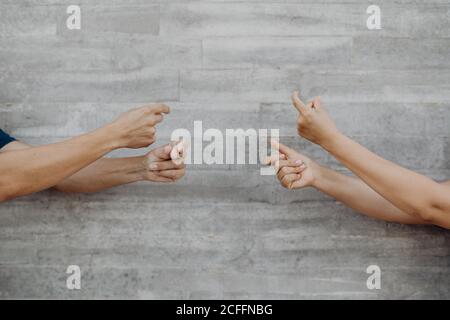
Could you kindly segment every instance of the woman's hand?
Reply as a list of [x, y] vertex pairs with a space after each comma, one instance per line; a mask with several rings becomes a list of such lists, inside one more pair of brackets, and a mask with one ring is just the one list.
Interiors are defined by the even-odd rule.
[[160, 182], [174, 182], [182, 178], [185, 174], [185, 169], [186, 167], [184, 161], [178, 161], [174, 162], [171, 158], [170, 153], [171, 155], [172, 150], [179, 142], [172, 142], [172, 143], [162, 147], [157, 148], [149, 152], [145, 157], [145, 171], [144, 176], [145, 180], [149, 181]]
[[299, 189], [307, 187], [314, 186], [315, 183], [320, 171], [320, 166], [315, 162], [309, 158], [278, 142], [272, 139], [271, 143], [273, 148], [281, 154], [278, 160], [273, 157], [269, 158], [267, 162], [274, 166], [277, 173], [277, 177], [284, 188], [291, 189]]
[[297, 122], [297, 129], [299, 135], [314, 143], [326, 148], [327, 145], [340, 135], [340, 132], [331, 118], [321, 103], [320, 97], [317, 97], [306, 105], [300, 100], [298, 91], [295, 91], [292, 96], [292, 101], [294, 106], [300, 113]]

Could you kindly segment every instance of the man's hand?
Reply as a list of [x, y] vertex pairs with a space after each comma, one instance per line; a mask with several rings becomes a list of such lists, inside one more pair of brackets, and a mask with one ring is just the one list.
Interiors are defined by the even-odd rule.
[[116, 120], [107, 127], [112, 130], [113, 136], [117, 143], [117, 148], [132, 148], [134, 149], [146, 147], [155, 142], [155, 138], [156, 132], [155, 125], [163, 121], [163, 114], [167, 114], [170, 113], [170, 108], [162, 103], [150, 106], [146, 106], [131, 110], [123, 114]]
[[267, 162], [274, 166], [277, 173], [277, 177], [284, 188], [291, 189], [298, 189], [313, 186], [315, 183], [320, 171], [320, 166], [309, 158], [272, 139], [271, 143], [273, 148], [279, 151], [280, 154], [279, 161], [273, 157], [269, 158]]
[[298, 92], [293, 92], [292, 99], [293, 104], [300, 114], [299, 115], [297, 123], [298, 131], [299, 135], [307, 139], [312, 142], [324, 147], [331, 141], [341, 134], [340, 133], [335, 124], [323, 106], [319, 97], [317, 97], [306, 105], [300, 100]]
[[182, 178], [185, 174], [185, 166], [184, 162], [179, 162], [175, 163], [171, 158], [170, 154], [172, 150], [179, 142], [172, 142], [172, 143], [162, 147], [157, 148], [149, 152], [145, 157], [145, 169], [144, 179], [148, 181], [161, 182], [174, 182]]

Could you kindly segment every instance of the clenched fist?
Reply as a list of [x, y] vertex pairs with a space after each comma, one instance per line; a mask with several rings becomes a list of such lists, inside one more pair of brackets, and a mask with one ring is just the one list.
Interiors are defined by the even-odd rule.
[[298, 134], [312, 142], [324, 147], [331, 141], [340, 134], [340, 133], [334, 122], [329, 115], [326, 110], [322, 105], [319, 97], [314, 98], [314, 100], [305, 105], [300, 99], [298, 92], [294, 92], [292, 96], [292, 103], [299, 112], [299, 116], [297, 122]]
[[270, 157], [266, 163], [274, 166], [277, 174], [277, 177], [283, 187], [290, 189], [298, 189], [313, 186], [316, 181], [318, 173], [320, 170], [320, 166], [315, 162], [309, 158], [282, 144], [272, 139], [271, 143], [273, 148], [278, 151], [280, 155], [278, 159], [274, 157]]
[[172, 150], [177, 146], [178, 142], [173, 142], [165, 146], [157, 148], [149, 152], [145, 157], [145, 161], [144, 165], [145, 169], [144, 179], [148, 181], [161, 182], [174, 182], [178, 180], [184, 176], [186, 167], [184, 161], [176, 161], [172, 160], [171, 155]]
[[155, 104], [157, 105], [146, 106], [134, 109], [131, 110], [123, 114], [109, 126], [112, 131], [117, 142], [117, 148], [132, 148], [134, 149], [146, 147], [155, 142], [155, 138], [156, 132], [155, 125], [163, 121], [163, 114], [167, 114], [170, 113], [170, 108], [163, 104]]

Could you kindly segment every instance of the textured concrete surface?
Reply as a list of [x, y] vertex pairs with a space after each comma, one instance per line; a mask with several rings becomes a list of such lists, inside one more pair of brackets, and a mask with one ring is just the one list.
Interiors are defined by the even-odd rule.
[[[170, 102], [174, 111], [159, 128], [159, 144], [165, 143], [174, 128], [193, 128], [193, 120], [203, 120], [204, 128], [280, 128], [283, 141], [327, 165], [344, 169], [321, 150], [296, 137], [294, 110], [289, 106], [289, 93], [299, 87], [305, 96], [322, 95], [335, 120], [346, 133], [387, 158], [437, 179], [450, 179], [450, 1], [380, 0], [383, 30], [370, 32], [366, 27], [366, 10], [370, 2], [354, 0], [284, 1], [262, 0], [225, 1], [73, 0], [0, 0], [0, 126], [24, 141], [37, 144], [48, 143], [96, 128], [130, 107], [151, 101]], [[121, 187], [93, 195], [65, 195], [49, 191], [0, 205], [0, 298], [127, 298], [274, 298], [417, 299], [450, 298], [450, 233], [439, 228], [405, 226], [366, 219], [314, 190], [290, 192], [281, 188], [273, 177], [260, 177], [256, 166], [191, 166], [184, 180], [175, 185], [140, 184]], [[82, 31], [70, 31], [65, 28], [66, 5], [79, 3], [82, 9]], [[75, 264], [82, 268], [82, 291], [66, 290], [66, 267]], [[366, 268], [373, 263], [382, 268], [382, 290], [368, 291]], [[133, 154], [126, 150], [113, 155]]]

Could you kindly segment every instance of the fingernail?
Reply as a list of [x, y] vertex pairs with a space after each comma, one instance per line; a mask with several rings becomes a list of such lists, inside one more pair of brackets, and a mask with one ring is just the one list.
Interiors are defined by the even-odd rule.
[[297, 165], [302, 165], [303, 163], [303, 161], [301, 160], [296, 160], [295, 163]]
[[155, 164], [152, 164], [149, 166], [150, 170], [155, 170], [159, 167]]

